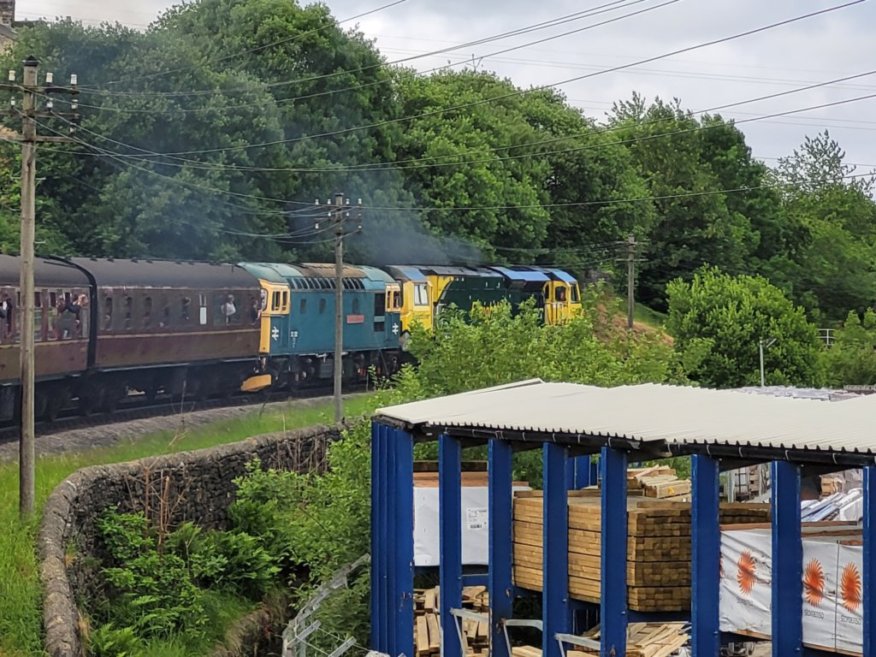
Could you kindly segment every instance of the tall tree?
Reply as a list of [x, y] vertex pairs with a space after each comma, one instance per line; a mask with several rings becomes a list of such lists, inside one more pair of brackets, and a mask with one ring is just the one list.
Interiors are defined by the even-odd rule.
[[[610, 121], [613, 131], [625, 141], [652, 195], [657, 218], [648, 238], [647, 261], [643, 264], [640, 284], [642, 300], [658, 308], [665, 308], [665, 287], [668, 281], [680, 277], [688, 279], [697, 268], [705, 264], [719, 266], [729, 272], [742, 272], [760, 241], [748, 215], [749, 209], [745, 203], [727, 201], [737, 188], [722, 186], [757, 181], [759, 171], [751, 165], [749, 154], [732, 128], [717, 117], [708, 117], [701, 122], [682, 109], [678, 100], [668, 103], [658, 99], [648, 105], [641, 96], [634, 95], [632, 99], [615, 104]], [[717, 136], [705, 136], [714, 131]]]
[[802, 146], [789, 157], [781, 159], [774, 173], [775, 179], [782, 192], [783, 212], [789, 223], [802, 227], [803, 238], [787, 261], [784, 272], [791, 284], [794, 297], [806, 306], [812, 316], [823, 316], [829, 320], [840, 320], [851, 308], [861, 312], [876, 299], [876, 204], [873, 200], [874, 180], [872, 175], [853, 176], [854, 167], [844, 163], [845, 153], [826, 131], [813, 138], [807, 137]]
[[730, 276], [715, 268], [707, 268], [697, 273], [690, 282], [678, 279], [668, 284], [669, 316], [666, 327], [675, 339], [675, 346], [688, 376], [706, 386], [722, 388], [754, 385], [759, 382], [759, 342], [775, 340], [764, 352], [764, 367], [768, 384], [813, 385], [821, 382], [819, 359], [821, 348], [816, 327], [807, 321], [803, 309], [794, 305], [779, 289], [760, 276]]

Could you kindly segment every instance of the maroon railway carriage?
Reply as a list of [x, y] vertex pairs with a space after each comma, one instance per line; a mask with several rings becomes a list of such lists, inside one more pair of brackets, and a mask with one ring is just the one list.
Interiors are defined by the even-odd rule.
[[260, 329], [258, 319], [251, 311], [261, 303], [259, 281], [236, 265], [144, 260], [106, 260], [74, 258], [70, 261], [87, 273], [94, 284], [90, 315], [96, 330], [87, 383], [79, 389], [82, 409], [98, 407], [110, 409], [130, 390], [139, 390], [152, 397], [162, 392], [194, 398], [237, 391], [241, 382], [257, 363]]
[[[149, 398], [164, 393], [195, 398], [236, 391], [257, 362], [260, 328], [256, 313], [260, 298], [259, 281], [238, 266], [141, 260], [55, 259], [37, 258], [35, 264], [36, 411], [38, 417], [54, 417], [60, 410], [75, 403], [81, 411], [110, 410], [131, 391], [143, 391]], [[17, 416], [18, 406], [20, 322], [19, 258], [0, 254], [0, 422], [10, 422]]]
[[[86, 274], [72, 264], [38, 257], [35, 261], [35, 316], [34, 323], [36, 376], [38, 383], [37, 412], [46, 414], [52, 398], [60, 398], [55, 393], [69, 387], [70, 377], [78, 377], [88, 368], [88, 348], [91, 326], [87, 316], [81, 314], [78, 322], [75, 314], [58, 310], [82, 295], [91, 294], [91, 283]], [[21, 298], [19, 286], [20, 274], [20, 258], [0, 254], [0, 419], [11, 420], [17, 412], [17, 397], [20, 374]]]

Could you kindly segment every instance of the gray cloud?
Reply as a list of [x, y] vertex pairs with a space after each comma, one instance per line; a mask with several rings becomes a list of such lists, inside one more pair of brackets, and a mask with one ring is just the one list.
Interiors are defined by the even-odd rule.
[[[698, 110], [865, 71], [876, 61], [876, 43], [870, 34], [876, 21], [875, 3], [867, 2], [833, 13], [642, 66], [632, 70], [602, 75], [561, 86], [570, 100], [594, 118], [602, 118], [613, 101], [629, 97], [633, 91], [665, 98], [678, 97], [690, 109]], [[654, 0], [624, 10], [519, 37], [411, 62], [420, 70], [471, 59], [522, 86], [546, 84], [655, 55], [839, 4], [842, 0], [735, 0], [684, 0], [646, 14], [542, 44], [481, 60], [489, 53], [661, 2]], [[529, 0], [409, 0], [404, 4], [361, 19], [359, 29], [375, 41], [389, 61], [536, 23], [601, 4], [606, 0], [591, 0], [586, 6], [575, 0], [534, 3]], [[870, 100], [797, 115], [741, 125], [756, 155], [768, 158], [787, 154], [809, 134], [828, 128], [848, 152], [850, 162], [876, 164], [876, 122], [869, 120], [875, 103]], [[19, 0], [19, 17], [70, 15], [91, 21], [112, 20], [142, 26], [173, 3], [168, 0], [131, 0], [110, 4], [102, 0]], [[875, 93], [875, 77], [732, 109], [722, 114], [740, 120]], [[327, 0], [335, 16], [342, 19], [379, 6], [384, 0]]]

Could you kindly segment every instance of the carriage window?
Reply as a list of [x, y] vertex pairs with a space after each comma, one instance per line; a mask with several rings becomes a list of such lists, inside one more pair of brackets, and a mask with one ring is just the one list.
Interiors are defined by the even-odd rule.
[[48, 311], [48, 340], [56, 340], [60, 337], [59, 328], [59, 310], [57, 306], [58, 302], [58, 296], [57, 292], [49, 292], [47, 309]]
[[219, 294], [214, 296], [214, 321], [217, 326], [228, 326], [234, 324], [239, 324], [241, 319], [241, 311], [238, 300], [233, 294]]
[[181, 312], [180, 316], [182, 324], [188, 324], [191, 319], [191, 299], [188, 297], [183, 297], [181, 301]]
[[207, 298], [206, 294], [199, 294], [199, 323], [203, 326], [207, 324], [208, 315], [207, 304]]
[[42, 329], [42, 322], [43, 312], [41, 300], [42, 300], [42, 292], [35, 292], [35, 300], [34, 323], [33, 327], [34, 329], [34, 337], [35, 341], [42, 341], [43, 332]]
[[16, 328], [15, 305], [11, 296], [7, 293], [5, 293], [0, 304], [0, 316], [3, 316], [0, 320], [0, 326], [2, 326], [2, 334], [4, 342], [12, 342], [15, 340]]
[[166, 328], [170, 326], [171, 320], [171, 310], [169, 301], [164, 297], [162, 315], [162, 319], [159, 325], [160, 328]]
[[152, 298], [148, 296], [144, 298], [143, 321], [143, 328], [150, 328], [152, 320]]
[[417, 306], [425, 306], [429, 305], [429, 301], [427, 284], [423, 283], [417, 283], [414, 287], [414, 304]]
[[326, 306], [326, 299], [322, 297], [319, 301], [319, 313], [322, 314], [325, 312]]
[[125, 298], [124, 317], [124, 326], [125, 330], [130, 330], [133, 326], [133, 299], [130, 295]]
[[300, 307], [299, 312], [301, 314], [306, 314], [307, 298], [303, 298], [300, 300], [299, 309]]
[[111, 331], [113, 322], [113, 300], [111, 296], [106, 296], [104, 299], [104, 304], [103, 326], [104, 330]]

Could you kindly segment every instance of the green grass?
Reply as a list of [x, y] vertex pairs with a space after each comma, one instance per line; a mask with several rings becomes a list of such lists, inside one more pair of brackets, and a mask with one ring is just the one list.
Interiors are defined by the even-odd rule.
[[663, 327], [667, 318], [666, 314], [652, 309], [641, 303], [636, 303], [634, 310], [634, 320], [643, 323], [656, 327]]
[[[133, 441], [79, 453], [43, 457], [38, 460], [36, 467], [37, 518], [23, 523], [18, 516], [18, 469], [16, 463], [0, 464], [0, 657], [28, 657], [44, 655], [41, 638], [41, 596], [35, 542], [41, 510], [45, 501], [53, 489], [70, 474], [86, 466], [119, 462], [150, 456], [204, 448], [239, 441], [251, 436], [283, 430], [331, 423], [332, 409], [330, 402], [307, 408], [291, 406], [281, 411], [270, 411], [260, 415], [258, 410], [238, 419], [197, 428], [185, 433], [161, 432]], [[345, 402], [345, 413], [349, 417], [365, 414], [373, 409], [372, 395], [361, 395]]]

